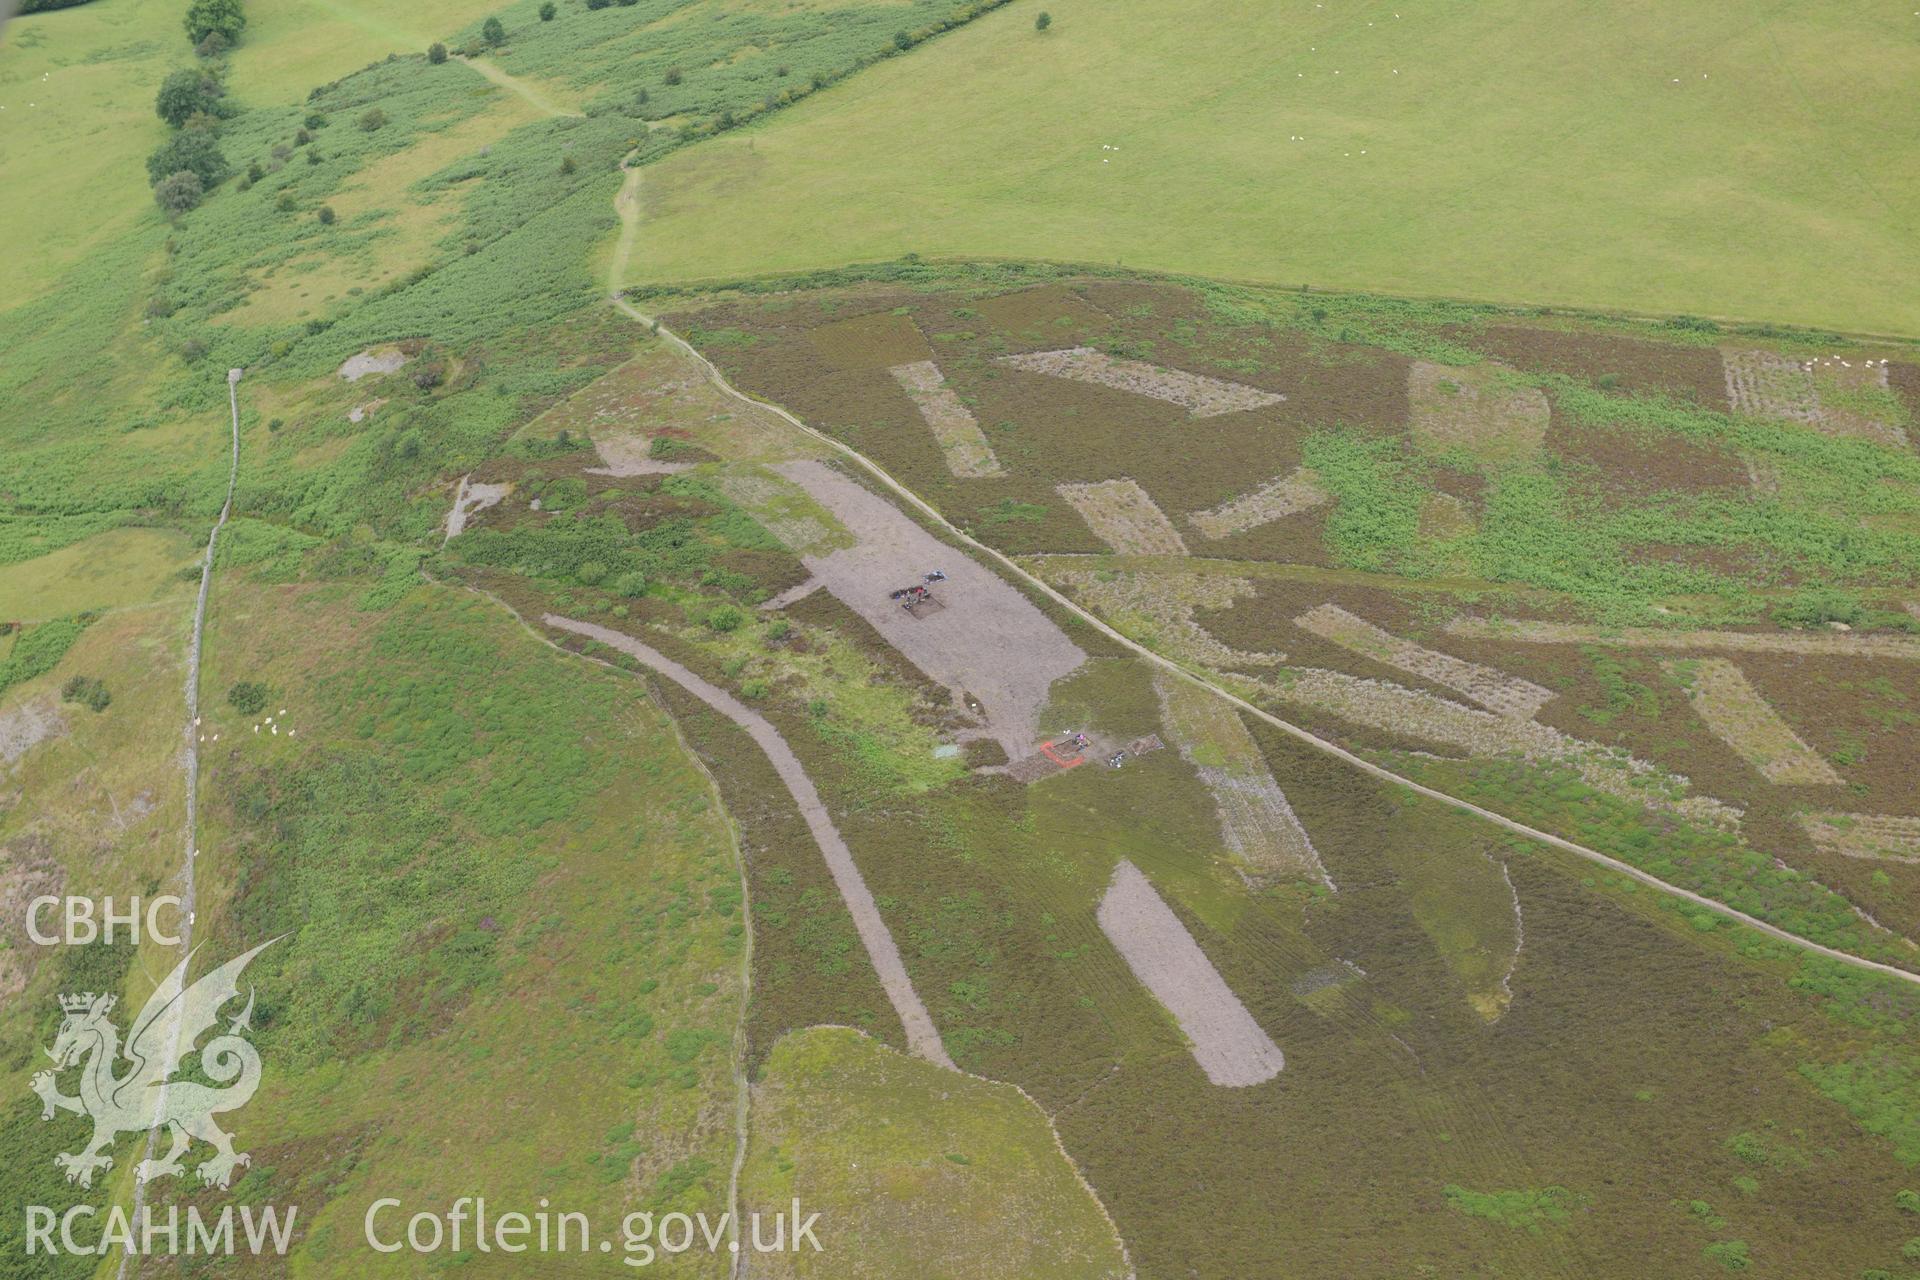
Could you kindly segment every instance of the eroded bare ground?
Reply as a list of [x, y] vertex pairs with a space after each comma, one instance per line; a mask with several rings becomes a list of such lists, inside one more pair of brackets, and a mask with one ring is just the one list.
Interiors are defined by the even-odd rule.
[[1144, 987], [1171, 1013], [1187, 1037], [1194, 1058], [1212, 1084], [1223, 1087], [1249, 1087], [1274, 1078], [1284, 1067], [1284, 1054], [1250, 1014], [1179, 919], [1136, 866], [1124, 859], [1117, 867], [1096, 914], [1100, 927]]
[[490, 484], [485, 483], [473, 484], [468, 477], [463, 476], [459, 484], [453, 505], [445, 522], [445, 540], [450, 540], [463, 532], [469, 518], [475, 513], [496, 505], [508, 495], [512, 486], [506, 483]]
[[[824, 464], [797, 460], [774, 468], [832, 514], [854, 538], [853, 544], [824, 554], [802, 554], [808, 571], [931, 679], [979, 702], [990, 734], [1013, 760], [1029, 754], [1040, 737], [1039, 717], [1054, 682], [1079, 668], [1087, 655], [1026, 597], [980, 563], [939, 541], [888, 501]], [[932, 590], [948, 607], [917, 618], [890, 597], [890, 591], [917, 584], [933, 571], [947, 574]]]
[[1204, 418], [1253, 409], [1282, 402], [1285, 396], [1242, 384], [1138, 361], [1112, 357], [1092, 348], [1078, 347], [1002, 357], [1000, 363], [1025, 371], [1091, 383], [1172, 403], [1187, 409], [1190, 417]]

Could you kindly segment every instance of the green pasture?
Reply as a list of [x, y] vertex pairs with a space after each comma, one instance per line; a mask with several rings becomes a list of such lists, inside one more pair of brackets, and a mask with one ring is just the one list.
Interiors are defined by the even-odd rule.
[[1014, 5], [763, 124], [672, 157], [647, 174], [645, 222], [630, 281], [741, 276], [916, 254], [1067, 260], [1316, 286], [1773, 320], [1869, 331], [1920, 333], [1920, 304], [1904, 285], [1920, 268], [1912, 227], [1920, 202], [1920, 117], [1893, 109], [1920, 75], [1920, 21], [1905, 3], [1729, 4], [1439, 4], [1146, 0], [1119, 13], [1091, 0], [1060, 0], [1048, 32], [1035, 31], [1036, 4]]

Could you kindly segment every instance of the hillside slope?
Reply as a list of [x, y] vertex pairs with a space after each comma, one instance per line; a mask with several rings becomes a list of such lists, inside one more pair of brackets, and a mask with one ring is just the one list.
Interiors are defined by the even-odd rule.
[[631, 279], [728, 277], [917, 254], [1046, 258], [1345, 288], [1743, 317], [1878, 331], [1920, 332], [1920, 306], [1893, 283], [1920, 268], [1911, 228], [1920, 205], [1920, 125], [1885, 110], [1920, 73], [1919, 19], [1892, 3], [1783, 7], [1749, 0], [1721, 5], [1435, 4], [1144, 0], [1115, 15], [1089, 0], [1058, 0], [1049, 30], [1035, 31], [1036, 5], [1013, 6], [906, 61], [889, 63], [766, 124], [677, 155], [649, 176], [648, 230]]

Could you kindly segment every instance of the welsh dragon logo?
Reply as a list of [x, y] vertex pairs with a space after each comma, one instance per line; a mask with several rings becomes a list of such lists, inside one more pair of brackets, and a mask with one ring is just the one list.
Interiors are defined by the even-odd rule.
[[[124, 1048], [109, 1016], [118, 1000], [113, 994], [63, 994], [59, 1000], [66, 1015], [49, 1055], [56, 1069], [37, 1072], [30, 1085], [43, 1101], [43, 1120], [52, 1120], [60, 1110], [93, 1118], [93, 1139], [79, 1152], [54, 1157], [70, 1183], [90, 1187], [96, 1169], [112, 1169], [115, 1159], [108, 1152], [118, 1134], [167, 1128], [172, 1144], [163, 1158], [141, 1160], [136, 1176], [142, 1182], [183, 1173], [182, 1158], [195, 1138], [216, 1148], [197, 1170], [201, 1183], [226, 1188], [236, 1168], [251, 1163], [248, 1154], [234, 1151], [232, 1138], [215, 1124], [214, 1116], [239, 1109], [251, 1099], [261, 1081], [260, 1055], [242, 1035], [249, 1030], [254, 1001], [250, 987], [245, 1010], [229, 1020], [226, 1029], [197, 1050], [202, 1073], [219, 1087], [172, 1078], [226, 1003], [239, 997], [238, 978], [249, 962], [277, 938], [186, 985], [190, 953], [152, 994], [131, 1026]], [[78, 1065], [81, 1069], [78, 1097], [60, 1094], [55, 1075]], [[116, 1076], [115, 1065], [123, 1060], [132, 1066]]]

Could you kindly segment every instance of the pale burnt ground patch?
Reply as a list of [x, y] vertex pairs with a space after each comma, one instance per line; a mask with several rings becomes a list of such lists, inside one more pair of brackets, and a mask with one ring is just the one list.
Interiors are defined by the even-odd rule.
[[1663, 666], [1686, 690], [1691, 704], [1712, 733], [1772, 783], [1790, 785], [1838, 785], [1843, 781], [1831, 765], [1801, 739], [1732, 662], [1718, 658], [1667, 661]]
[[1314, 482], [1311, 471], [1303, 467], [1298, 467], [1252, 491], [1209, 510], [1190, 513], [1187, 521], [1209, 539], [1225, 538], [1325, 504], [1330, 496]]
[[1187, 409], [1191, 418], [1206, 418], [1268, 406], [1285, 401], [1282, 395], [1242, 384], [1134, 360], [1112, 357], [1087, 346], [1001, 357], [999, 363], [1029, 372], [1095, 384], [1172, 403]]
[[947, 383], [937, 364], [930, 359], [892, 366], [889, 372], [905, 393], [910, 397], [938, 443], [947, 467], [955, 476], [963, 478], [985, 478], [1003, 474], [1004, 470], [972, 413]]
[[1122, 555], [1187, 555], [1188, 549], [1176, 529], [1146, 491], [1133, 479], [1124, 478], [1091, 483], [1057, 485], [1056, 490], [1080, 514], [1094, 534]]
[[1295, 625], [1351, 651], [1453, 690], [1501, 715], [1517, 719], [1531, 719], [1556, 694], [1529, 681], [1400, 638], [1329, 602], [1294, 618]]

